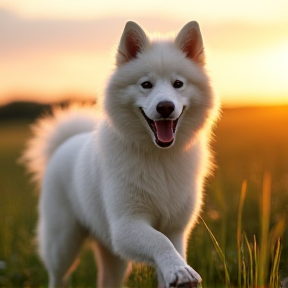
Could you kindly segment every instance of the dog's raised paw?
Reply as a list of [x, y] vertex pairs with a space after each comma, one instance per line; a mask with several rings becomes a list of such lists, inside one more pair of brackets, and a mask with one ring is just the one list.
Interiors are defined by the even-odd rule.
[[182, 288], [196, 288], [200, 287], [201, 284], [200, 284], [202, 280], [199, 274], [193, 269], [189, 266], [188, 265], [185, 267], [183, 267], [178, 270], [175, 274], [175, 278], [173, 282], [170, 283], [169, 287]]

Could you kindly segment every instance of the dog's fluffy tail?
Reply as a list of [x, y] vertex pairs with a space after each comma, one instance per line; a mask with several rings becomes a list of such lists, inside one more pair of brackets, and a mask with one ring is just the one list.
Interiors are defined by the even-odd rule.
[[41, 184], [46, 165], [50, 158], [57, 148], [69, 138], [77, 134], [94, 130], [97, 124], [99, 117], [95, 106], [81, 105], [72, 104], [65, 108], [61, 108], [57, 107], [53, 109], [52, 115], [46, 116], [39, 119], [32, 127], [32, 131], [33, 135], [31, 139], [27, 144], [27, 146], [20, 160], [20, 162], [24, 164], [32, 175], [32, 179], [41, 186]]

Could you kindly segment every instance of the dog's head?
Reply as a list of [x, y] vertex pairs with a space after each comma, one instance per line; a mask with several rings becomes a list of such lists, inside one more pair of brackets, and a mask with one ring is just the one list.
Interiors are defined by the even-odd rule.
[[212, 119], [217, 107], [217, 101], [210, 87], [209, 80], [204, 69], [204, 63], [205, 59], [202, 38], [198, 22], [192, 21], [185, 25], [174, 40], [164, 39], [157, 39], [151, 40], [140, 26], [133, 22], [128, 22], [125, 27], [120, 42], [116, 58], [116, 64], [117, 68], [110, 80], [107, 90], [105, 101], [106, 110], [113, 126], [117, 127], [116, 131], [122, 131], [120, 137], [124, 137], [128, 141], [143, 145], [149, 145], [152, 140], [157, 147], [164, 148], [172, 147], [175, 143], [181, 145], [188, 145], [198, 132]]

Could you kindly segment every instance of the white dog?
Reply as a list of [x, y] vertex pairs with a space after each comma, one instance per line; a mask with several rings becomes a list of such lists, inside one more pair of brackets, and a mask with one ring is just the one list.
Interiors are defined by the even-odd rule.
[[201, 281], [201, 277], [185, 261], [187, 235], [195, 222], [201, 208], [203, 183], [210, 170], [209, 141], [212, 126], [218, 114], [218, 101], [211, 88], [209, 80], [204, 68], [204, 54], [202, 38], [197, 22], [192, 21], [185, 25], [174, 40], [151, 38], [135, 22], [127, 22], [116, 55], [116, 68], [107, 86], [104, 101], [104, 115], [99, 118], [94, 107], [71, 107], [66, 110], [55, 110], [53, 116], [40, 119], [34, 127], [34, 137], [30, 142], [24, 156], [26, 164], [42, 187], [39, 209], [40, 216], [38, 229], [39, 247], [40, 253], [49, 274], [49, 288], [63, 286], [63, 278], [75, 260], [84, 240], [89, 237], [93, 240], [99, 272], [98, 288], [119, 288], [122, 284], [128, 260], [140, 261], [156, 266], [159, 287], [196, 287]]

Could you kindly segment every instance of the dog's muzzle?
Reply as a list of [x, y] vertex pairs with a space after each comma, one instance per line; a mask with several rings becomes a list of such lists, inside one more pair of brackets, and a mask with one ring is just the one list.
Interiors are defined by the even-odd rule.
[[[162, 109], [161, 106], [161, 101], [157, 106], [157, 110], [159, 114], [163, 117], [163, 119], [155, 120], [150, 119], [145, 113], [141, 106], [140, 110], [145, 119], [149, 126], [155, 137], [155, 141], [158, 146], [162, 148], [166, 148], [170, 147], [173, 143], [175, 138], [175, 135], [177, 128], [178, 121], [181, 116], [182, 115], [185, 108], [184, 106], [183, 109], [180, 115], [177, 119], [173, 120], [168, 118], [170, 115], [174, 110], [174, 104], [173, 107], [173, 111], [170, 105], [162, 105]], [[166, 117], [163, 116], [168, 116]]]

